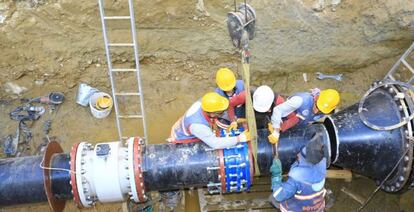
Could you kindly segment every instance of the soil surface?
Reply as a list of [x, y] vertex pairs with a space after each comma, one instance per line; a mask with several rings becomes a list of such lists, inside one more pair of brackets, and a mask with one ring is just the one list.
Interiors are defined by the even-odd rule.
[[[253, 0], [247, 2], [256, 8], [257, 20], [256, 38], [250, 43], [253, 55], [251, 68], [252, 84], [257, 85], [267, 84], [278, 92], [286, 95], [316, 87], [322, 88], [335, 88], [341, 92], [341, 109], [358, 101], [373, 81], [382, 79], [394, 63], [414, 39], [414, 0], [369, 0], [365, 1], [345, 0], [335, 7], [330, 5], [318, 12], [314, 10], [315, 0]], [[59, 91], [65, 93], [65, 101], [52, 115], [48, 112], [31, 125], [33, 136], [28, 150], [21, 155], [35, 154], [44, 137], [43, 124], [48, 119], [52, 120], [51, 136], [56, 136], [65, 151], [69, 151], [72, 145], [80, 141], [95, 143], [118, 140], [114, 111], [105, 119], [94, 119], [88, 108], [76, 104], [76, 94], [79, 83], [86, 83], [102, 91], [111, 93], [97, 1], [48, 0], [6, 1], [0, 1], [0, 140], [16, 131], [17, 122], [10, 119], [8, 114], [20, 103], [20, 99], [38, 97], [53, 91]], [[171, 127], [190, 105], [205, 93], [215, 88], [214, 77], [216, 70], [221, 67], [228, 67], [241, 74], [238, 54], [228, 38], [226, 24], [226, 13], [234, 8], [233, 1], [192, 1], [178, 0], [168, 1], [156, 0], [152, 1], [137, 1], [135, 8], [139, 44], [141, 73], [150, 143], [162, 143], [168, 138]], [[359, 204], [340, 190], [345, 187], [366, 198], [375, 188], [375, 184], [366, 178], [357, 178], [350, 183], [334, 180], [327, 181], [337, 199], [331, 211], [355, 210]], [[414, 204], [410, 199], [411, 192], [401, 195], [391, 195], [380, 191], [369, 205], [366, 211], [414, 211]], [[113, 42], [129, 42], [131, 38], [127, 22], [117, 21], [109, 24], [109, 39]], [[112, 53], [114, 67], [133, 68], [133, 51], [121, 49]], [[127, 15], [127, 5], [125, 0], [105, 1], [108, 15]], [[118, 90], [129, 91], [136, 89], [134, 75], [122, 74], [115, 77]], [[332, 74], [344, 73], [344, 78], [341, 82], [316, 79], [316, 71]], [[122, 123], [125, 135], [143, 135], [139, 123]], [[48, 205], [43, 204], [8, 209], [4, 211], [48, 211]], [[131, 101], [124, 99], [119, 102], [124, 111], [140, 112]], [[97, 211], [111, 211], [122, 210], [121, 204], [97, 205]], [[70, 200], [65, 211], [77, 211]], [[302, 78], [305, 73], [307, 77], [307, 82]], [[0, 157], [4, 156], [1, 150]]]

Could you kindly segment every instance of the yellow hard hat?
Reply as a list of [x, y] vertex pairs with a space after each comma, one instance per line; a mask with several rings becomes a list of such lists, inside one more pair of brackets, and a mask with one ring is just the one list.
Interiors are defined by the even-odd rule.
[[102, 96], [98, 98], [96, 102], [96, 108], [102, 110], [108, 108], [112, 106], [112, 99], [108, 96]]
[[216, 76], [216, 82], [219, 88], [224, 91], [228, 91], [233, 90], [236, 84], [236, 78], [234, 74], [230, 69], [226, 68], [221, 68], [217, 71]]
[[229, 105], [229, 102], [227, 98], [223, 97], [218, 94], [214, 92], [209, 92], [202, 97], [201, 104], [202, 109], [207, 112], [216, 112], [223, 111], [227, 109]]
[[339, 104], [340, 100], [340, 97], [339, 92], [333, 89], [326, 89], [321, 91], [319, 97], [317, 101], [317, 107], [322, 113], [327, 114], [331, 113], [337, 106]]

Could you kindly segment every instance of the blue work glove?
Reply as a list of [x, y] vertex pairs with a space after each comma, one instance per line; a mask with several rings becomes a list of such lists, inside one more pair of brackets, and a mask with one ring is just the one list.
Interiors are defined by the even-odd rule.
[[271, 176], [271, 182], [272, 190], [274, 190], [278, 188], [282, 182], [282, 165], [280, 159], [276, 157], [274, 157], [273, 162], [270, 168]]

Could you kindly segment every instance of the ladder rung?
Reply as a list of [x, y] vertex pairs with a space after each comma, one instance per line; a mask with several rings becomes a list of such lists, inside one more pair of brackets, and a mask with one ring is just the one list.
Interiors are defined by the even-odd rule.
[[112, 69], [112, 72], [137, 72], [137, 70], [135, 69]]
[[103, 18], [106, 20], [123, 20], [130, 19], [130, 16], [107, 16]]
[[119, 93], [115, 93], [115, 95], [120, 96], [139, 96], [140, 94], [141, 93], [126, 92], [123, 92]]
[[414, 74], [407, 82], [408, 84], [412, 84], [414, 81]]
[[108, 46], [113, 47], [131, 47], [135, 45], [132, 43], [108, 43]]
[[402, 59], [402, 63], [414, 74], [414, 70], [408, 62], [404, 59]]
[[139, 118], [143, 118], [143, 116], [141, 115], [120, 115], [118, 116], [119, 118], [130, 119]]

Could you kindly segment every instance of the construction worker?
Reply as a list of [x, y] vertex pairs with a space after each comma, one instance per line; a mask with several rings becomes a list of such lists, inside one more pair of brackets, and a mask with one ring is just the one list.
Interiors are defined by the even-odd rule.
[[292, 164], [288, 174], [288, 180], [282, 183], [282, 168], [281, 161], [276, 157], [274, 158], [273, 163], [270, 169], [272, 176], [272, 190], [273, 192], [269, 199], [273, 206], [279, 208], [282, 212], [291, 211], [300, 211], [323, 212], [325, 207], [325, 197], [326, 191], [324, 187], [326, 174], [327, 165], [326, 158], [327, 154], [325, 146], [324, 146], [321, 134], [315, 134], [305, 147], [301, 149], [297, 156], [297, 160]]
[[230, 118], [232, 122], [229, 129], [233, 129], [237, 128], [237, 121], [236, 123], [237, 118], [245, 118], [245, 106], [244, 102], [239, 104], [236, 103], [232, 100], [236, 98], [245, 90], [244, 86], [244, 82], [241, 80], [236, 80], [234, 73], [230, 69], [226, 68], [220, 68], [216, 74], [216, 82], [218, 87], [215, 91], [220, 95], [228, 99], [229, 103], [228, 113]]
[[[273, 129], [271, 123], [271, 119], [274, 108], [278, 105], [282, 104], [285, 100], [282, 96], [274, 92], [270, 87], [266, 85], [259, 86], [261, 87], [251, 89], [251, 93], [253, 93], [253, 107], [255, 111], [256, 124], [257, 129], [264, 129], [268, 128], [272, 135]], [[283, 132], [297, 124], [299, 120], [295, 113], [290, 113], [287, 117], [283, 117], [283, 123], [281, 124], [280, 131]], [[240, 94], [232, 98], [230, 104], [236, 105], [240, 105], [245, 103], [246, 99], [246, 91], [242, 91]]]
[[[296, 125], [307, 125], [324, 117], [324, 114], [329, 114], [336, 108], [340, 101], [340, 95], [335, 89], [328, 89], [320, 91], [317, 87], [309, 93], [304, 92], [295, 94], [287, 99], [288, 100], [274, 107], [271, 120], [273, 131], [269, 137], [269, 142], [274, 143], [278, 143], [280, 132]], [[253, 96], [253, 106], [258, 112], [264, 111], [273, 103], [272, 98], [272, 94], [268, 91], [259, 91], [257, 90]], [[283, 118], [291, 116], [292, 113], [296, 113], [296, 115], [299, 119], [295, 124], [291, 124], [287, 127], [282, 128], [284, 123]]]
[[172, 128], [170, 141], [173, 143], [188, 143], [202, 141], [212, 148], [217, 149], [229, 148], [235, 145], [239, 142], [245, 142], [251, 139], [247, 130], [235, 137], [217, 137], [216, 134], [220, 128], [224, 128], [228, 127], [219, 122], [219, 118], [226, 118], [225, 116], [230, 102], [225, 98], [214, 92], [209, 92], [202, 97], [202, 99], [194, 103], [186, 112], [174, 125]]

